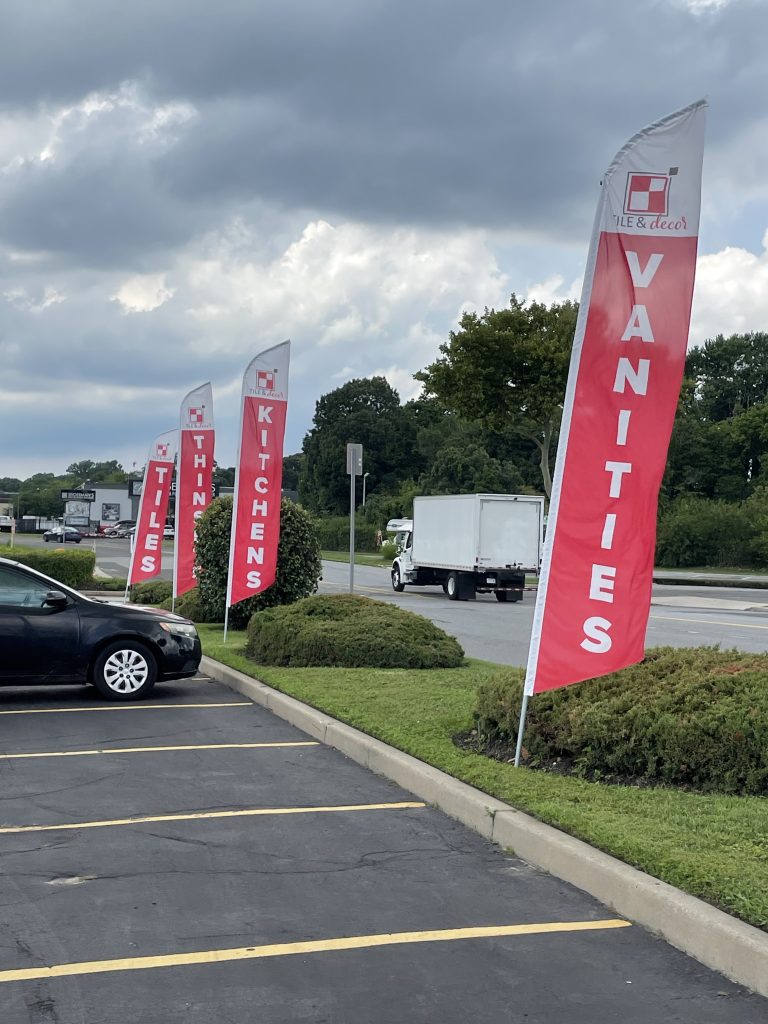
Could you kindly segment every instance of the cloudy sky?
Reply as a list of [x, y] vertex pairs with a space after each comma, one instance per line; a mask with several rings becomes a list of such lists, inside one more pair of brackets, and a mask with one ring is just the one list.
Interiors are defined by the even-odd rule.
[[246, 361], [263, 348], [290, 336], [294, 343], [286, 452], [298, 451], [319, 396], [353, 377], [384, 373], [405, 399], [417, 393], [411, 374], [432, 360], [463, 309], [504, 305], [512, 292], [546, 301], [578, 296], [600, 175], [624, 140], [645, 124], [704, 95], [710, 100], [693, 343], [722, 332], [768, 329], [768, 81], [766, 0], [538, 0], [216, 0], [41, 0], [0, 2], [0, 476], [62, 470], [76, 458], [118, 458], [127, 468], [142, 463], [153, 435], [174, 425], [183, 393], [210, 378], [214, 385], [220, 463], [233, 464], [240, 377]]

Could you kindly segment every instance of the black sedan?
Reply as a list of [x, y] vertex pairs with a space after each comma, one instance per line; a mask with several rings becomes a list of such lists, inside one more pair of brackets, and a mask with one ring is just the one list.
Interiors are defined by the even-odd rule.
[[157, 681], [194, 676], [201, 659], [201, 645], [194, 623], [165, 611], [134, 606], [110, 604], [87, 597], [26, 566], [0, 557], [0, 685], [92, 683], [105, 698], [120, 702], [146, 697]]
[[53, 541], [69, 543], [73, 542], [78, 544], [82, 541], [83, 537], [80, 531], [73, 527], [67, 527], [63, 529], [60, 527], [55, 527], [43, 533], [43, 540], [47, 543]]

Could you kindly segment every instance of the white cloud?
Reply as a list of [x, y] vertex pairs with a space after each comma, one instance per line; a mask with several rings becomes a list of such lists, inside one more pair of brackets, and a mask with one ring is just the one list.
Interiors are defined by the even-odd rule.
[[755, 331], [768, 331], [768, 230], [763, 238], [763, 251], [757, 254], [742, 248], [728, 247], [717, 253], [700, 256], [698, 261], [691, 330], [691, 343], [698, 344], [721, 333], [725, 335]]
[[175, 289], [167, 288], [165, 284], [165, 273], [158, 274], [136, 275], [123, 283], [115, 295], [110, 298], [119, 303], [126, 314], [132, 313], [149, 312], [159, 308], [174, 295]]

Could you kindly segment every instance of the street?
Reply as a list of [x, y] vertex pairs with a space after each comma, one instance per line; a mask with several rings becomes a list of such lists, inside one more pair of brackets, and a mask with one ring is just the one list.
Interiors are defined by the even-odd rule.
[[[475, 601], [451, 602], [438, 587], [408, 587], [400, 594], [393, 592], [387, 570], [374, 567], [355, 566], [355, 591], [361, 595], [393, 603], [423, 615], [458, 639], [469, 656], [510, 665], [525, 665], [535, 602], [535, 591], [527, 591], [521, 603], [499, 604], [492, 595], [478, 595]], [[713, 645], [753, 652], [764, 652], [768, 647], [768, 591], [705, 587], [685, 587], [655, 584], [653, 588], [652, 606], [646, 641], [647, 646], [688, 646]], [[349, 592], [349, 565], [325, 561], [320, 591], [326, 593]]]

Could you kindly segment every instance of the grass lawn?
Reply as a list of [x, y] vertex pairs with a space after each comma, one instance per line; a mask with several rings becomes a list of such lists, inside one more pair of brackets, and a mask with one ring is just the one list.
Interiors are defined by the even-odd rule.
[[[387, 559], [383, 559], [380, 555], [372, 553], [355, 552], [355, 564], [387, 568], [391, 565], [391, 560]], [[345, 563], [349, 563], [349, 551], [342, 552], [328, 551], [322, 550], [321, 557], [326, 560]]]
[[220, 626], [200, 626], [205, 653], [382, 740], [661, 879], [707, 901], [761, 928], [768, 929], [768, 800], [754, 797], [717, 797], [668, 790], [607, 786], [514, 767], [456, 748], [450, 737], [471, 726], [476, 687], [497, 670], [496, 665], [469, 660], [464, 668], [449, 670], [300, 669], [257, 667], [243, 657], [244, 633], [232, 633], [225, 647]]

